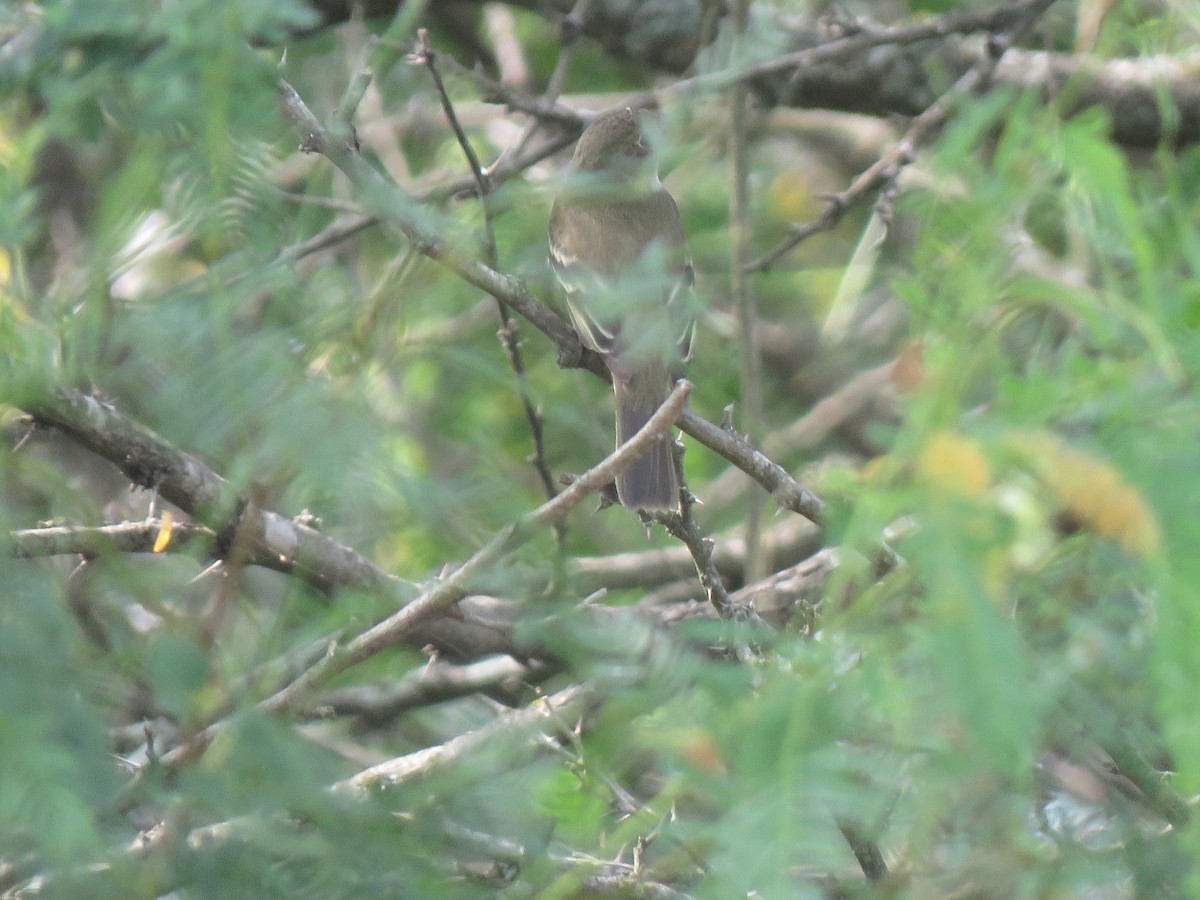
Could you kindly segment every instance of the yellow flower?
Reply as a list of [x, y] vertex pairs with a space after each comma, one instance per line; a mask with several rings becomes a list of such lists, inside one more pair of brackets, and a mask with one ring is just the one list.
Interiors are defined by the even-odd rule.
[[990, 465], [978, 441], [948, 430], [934, 433], [926, 442], [919, 455], [917, 469], [921, 478], [936, 492], [967, 497], [977, 497], [987, 490], [991, 479]]

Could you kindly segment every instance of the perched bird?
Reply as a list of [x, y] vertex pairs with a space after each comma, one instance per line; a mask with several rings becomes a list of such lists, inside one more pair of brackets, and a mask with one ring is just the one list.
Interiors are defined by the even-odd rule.
[[[563, 288], [569, 314], [583, 344], [601, 354], [612, 375], [616, 402], [616, 438], [618, 446], [636, 433], [665, 400], [691, 354], [694, 323], [689, 300], [694, 275], [686, 251], [683, 224], [676, 202], [662, 185], [637, 113], [629, 108], [597, 116], [579, 138], [570, 167], [574, 177], [552, 206], [548, 231], [550, 264]], [[631, 509], [671, 509], [678, 499], [669, 435], [665, 435], [617, 477], [617, 493], [622, 504]]]

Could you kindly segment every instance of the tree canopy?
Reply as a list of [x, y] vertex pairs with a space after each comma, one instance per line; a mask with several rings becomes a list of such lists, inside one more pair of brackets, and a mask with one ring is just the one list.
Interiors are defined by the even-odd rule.
[[[1200, 98], [1195, 89], [1200, 16], [1185, 2], [1042, 0], [817, 4], [705, 0], [404, 3], [399, 0], [42, 0], [0, 11], [0, 534], [0, 895], [22, 896], [489, 897], [1164, 897], [1200, 895], [1200, 837], [1191, 810], [1200, 789], [1200, 553], [1200, 401], [1191, 388], [1200, 368]], [[644, 109], [648, 140], [684, 217], [699, 321], [688, 375], [638, 437], [614, 451], [609, 370], [576, 336], [546, 263], [548, 218], [576, 138], [599, 111]], [[678, 435], [679, 508], [642, 514], [614, 503], [613, 476], [662, 434]]]

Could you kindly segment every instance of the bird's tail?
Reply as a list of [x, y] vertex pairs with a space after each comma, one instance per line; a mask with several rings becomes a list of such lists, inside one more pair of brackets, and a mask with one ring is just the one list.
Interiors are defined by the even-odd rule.
[[[678, 501], [678, 490], [672, 457], [671, 436], [669, 432], [655, 440], [643, 454], [617, 476], [617, 493], [622, 504], [631, 509], [674, 509]], [[646, 370], [635, 372], [627, 379], [614, 376], [616, 404], [616, 441], [619, 446], [636, 434], [663, 403], [671, 391], [670, 379], [663, 368], [651, 367]]]

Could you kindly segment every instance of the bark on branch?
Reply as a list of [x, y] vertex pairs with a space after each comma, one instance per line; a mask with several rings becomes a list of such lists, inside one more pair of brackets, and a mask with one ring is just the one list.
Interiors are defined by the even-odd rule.
[[[787, 36], [782, 56], [796, 57], [792, 64], [755, 75], [752, 88], [766, 104], [870, 114], [916, 116], [989, 52], [982, 36], [1003, 31], [1030, 6], [1027, 1], [1000, 5], [984, 13], [952, 13], [934, 20], [832, 36], [816, 27], [793, 27], [781, 18], [759, 23], [762, 29]], [[1099, 107], [1108, 114], [1113, 140], [1132, 147], [1150, 147], [1166, 140], [1181, 144], [1200, 142], [1200, 55], [1103, 60], [1088, 56], [1012, 48], [994, 74], [994, 86], [1033, 90], [1047, 101], [1061, 101], [1065, 115]], [[679, 76], [694, 65], [704, 38], [703, 5], [699, 0], [658, 0], [634, 4], [620, 0], [594, 0], [581, 24], [582, 32], [616, 57]], [[527, 8], [559, 23], [570, 13], [574, 0], [513, 0], [510, 5]], [[326, 25], [346, 20], [350, 14], [350, 0], [318, 0], [314, 4]], [[394, 14], [399, 0], [369, 0], [361, 5], [368, 15]], [[831, 42], [847, 45], [836, 52], [806, 53]]]
[[[302, 137], [300, 149], [324, 155], [346, 175], [359, 191], [364, 202], [401, 230], [420, 252], [445, 266], [467, 282], [487, 292], [524, 317], [557, 345], [562, 366], [584, 368], [606, 381], [612, 377], [598, 354], [582, 346], [573, 328], [554, 311], [534, 297], [527, 285], [517, 278], [495, 270], [472, 257], [456, 252], [447, 238], [430, 227], [417, 202], [360, 155], [352, 135], [343, 133], [335, 124], [328, 129], [316, 117], [291, 85], [281, 80], [279, 87], [282, 110]], [[798, 483], [787, 471], [755, 449], [739, 435], [710, 422], [689, 409], [681, 410], [675, 425], [741, 469], [765, 488], [782, 506], [819, 523], [824, 513], [824, 503]]]
[[[352, 549], [302, 523], [244, 503], [226, 479], [202, 461], [182, 451], [107, 402], [75, 390], [61, 389], [23, 400], [18, 405], [41, 424], [58, 428], [89, 450], [115, 464], [134, 484], [152, 489], [207, 528], [187, 523], [176, 524], [172, 540], [213, 541], [213, 552], [220, 556], [222, 537], [239, 528], [249, 554], [244, 562], [298, 577], [324, 591], [354, 588], [393, 597], [398, 605], [418, 594], [414, 584], [389, 574]], [[136, 552], [151, 549], [161, 524], [133, 523], [94, 529], [44, 529], [12, 535], [15, 556], [38, 556], [62, 553]], [[475, 658], [500, 653], [522, 656], [507, 625], [502, 626], [459, 608], [443, 616], [425, 621], [408, 636], [411, 646], [431, 644], [454, 658]]]

